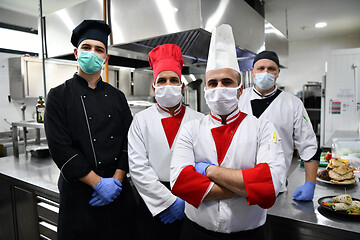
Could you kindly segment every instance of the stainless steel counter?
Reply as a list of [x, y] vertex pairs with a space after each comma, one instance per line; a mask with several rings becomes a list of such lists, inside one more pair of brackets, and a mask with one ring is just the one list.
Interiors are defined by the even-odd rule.
[[[291, 222], [295, 225], [306, 225], [306, 228], [318, 228], [322, 231], [328, 230], [341, 232], [345, 231], [352, 234], [359, 234], [360, 240], [360, 224], [359, 220], [341, 218], [328, 213], [319, 207], [317, 200], [322, 197], [327, 196], [339, 195], [345, 193], [345, 187], [347, 193], [356, 198], [360, 198], [360, 188], [359, 183], [351, 186], [341, 186], [318, 182], [315, 191], [314, 200], [310, 202], [300, 202], [293, 200], [292, 194], [298, 186], [304, 183], [305, 175], [305, 169], [295, 162], [293, 170], [288, 179], [288, 191], [279, 195], [274, 206], [268, 210], [268, 217], [276, 218], [282, 221]], [[7, 178], [13, 181], [23, 184], [54, 197], [59, 197], [59, 192], [57, 186], [59, 171], [55, 164], [51, 158], [41, 159], [30, 157], [27, 158], [23, 153], [19, 158], [9, 157], [0, 158], [0, 174], [1, 178]], [[313, 235], [312, 231], [309, 235]]]
[[17, 239], [56, 239], [56, 229], [58, 216], [59, 198], [59, 192], [57, 186], [59, 171], [55, 164], [51, 158], [39, 158], [31, 157], [31, 154], [21, 154], [18, 158], [11, 156], [0, 158], [0, 200], [1, 204], [0, 209], [0, 239], [16, 240]]
[[308, 202], [294, 201], [292, 195], [297, 188], [305, 182], [305, 167], [297, 166], [288, 178], [288, 190], [278, 196], [275, 204], [272, 208], [268, 210], [268, 215], [271, 215], [288, 219], [296, 220], [296, 221], [313, 225], [328, 227], [334, 229], [344, 230], [360, 234], [360, 219], [357, 220], [353, 218], [351, 219], [334, 214], [319, 207], [318, 200], [320, 197], [339, 195], [346, 193], [350, 194], [352, 197], [360, 199], [360, 190], [359, 183], [352, 185], [343, 186], [330, 184], [321, 182], [317, 182], [313, 201]]
[[9, 181], [19, 183], [17, 184], [24, 185], [34, 190], [38, 190], [47, 194], [54, 197], [59, 197], [59, 191], [57, 185], [58, 178], [60, 172], [54, 162], [50, 157], [46, 158], [39, 158], [33, 157], [29, 154], [21, 154], [18, 158], [11, 156], [0, 158], [0, 174], [2, 178], [7, 178]]

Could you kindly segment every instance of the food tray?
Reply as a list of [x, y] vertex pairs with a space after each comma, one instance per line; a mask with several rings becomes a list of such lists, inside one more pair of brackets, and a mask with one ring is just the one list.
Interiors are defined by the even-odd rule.
[[[360, 219], [360, 215], [355, 215], [349, 214], [345, 211], [336, 211], [330, 207], [322, 205], [322, 202], [326, 202], [328, 203], [332, 202], [332, 198], [336, 196], [326, 196], [318, 199], [318, 203], [322, 209], [324, 209], [337, 215], [349, 218], [356, 219]], [[359, 199], [353, 198], [352, 199], [356, 201], [360, 201]]]
[[344, 186], [358, 184], [359, 180], [359, 178], [355, 177], [355, 183], [343, 184], [345, 183], [334, 183], [330, 181], [321, 179], [317, 177], [316, 179], [317, 181], [333, 185], [340, 185]]

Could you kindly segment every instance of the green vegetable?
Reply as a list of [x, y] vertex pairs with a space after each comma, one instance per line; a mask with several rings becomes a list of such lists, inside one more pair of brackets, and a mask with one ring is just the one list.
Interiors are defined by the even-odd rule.
[[349, 213], [353, 213], [360, 214], [360, 208], [356, 207], [354, 207], [349, 209], [345, 212]]

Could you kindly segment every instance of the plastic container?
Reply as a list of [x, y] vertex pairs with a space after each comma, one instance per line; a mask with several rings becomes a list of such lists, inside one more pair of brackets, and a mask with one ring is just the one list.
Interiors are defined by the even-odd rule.
[[333, 140], [332, 147], [332, 151], [333, 158], [342, 158], [347, 159], [344, 157], [349, 157], [351, 158], [346, 160], [349, 160], [355, 158], [359, 158], [360, 156], [360, 139], [350, 138], [334, 138]]

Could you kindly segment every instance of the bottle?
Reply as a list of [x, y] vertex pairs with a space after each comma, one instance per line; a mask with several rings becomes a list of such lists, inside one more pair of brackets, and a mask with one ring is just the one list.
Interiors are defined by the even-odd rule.
[[36, 107], [36, 118], [38, 119], [36, 119], [38, 123], [42, 123], [44, 122], [44, 118], [45, 106], [44, 101], [42, 96], [39, 96]]

